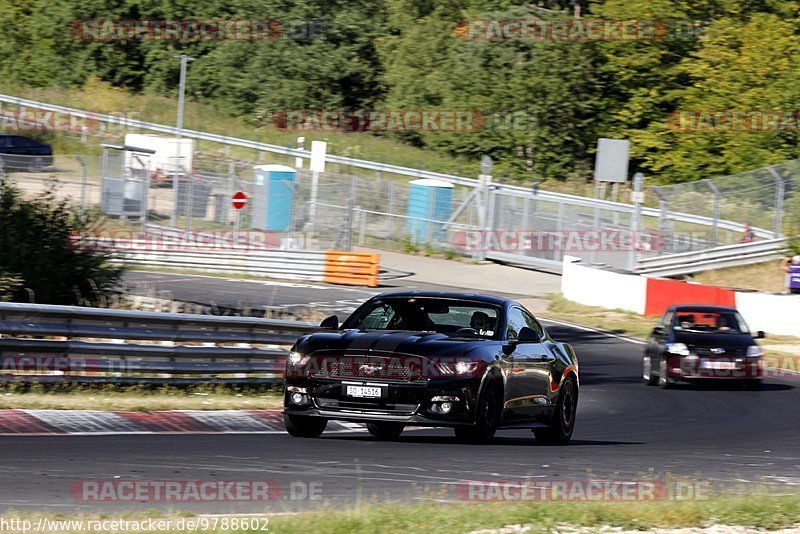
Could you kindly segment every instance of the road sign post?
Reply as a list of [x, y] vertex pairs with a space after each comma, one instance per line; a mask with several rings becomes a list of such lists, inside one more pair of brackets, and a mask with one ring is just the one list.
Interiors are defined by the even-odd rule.
[[238, 191], [232, 195], [232, 205], [236, 212], [234, 227], [234, 242], [238, 244], [242, 209], [248, 204], [248, 196], [243, 191]]

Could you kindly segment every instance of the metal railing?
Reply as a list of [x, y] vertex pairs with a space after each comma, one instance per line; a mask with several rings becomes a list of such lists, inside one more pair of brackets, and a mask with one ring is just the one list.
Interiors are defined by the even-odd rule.
[[674, 276], [728, 267], [754, 264], [781, 258], [788, 239], [782, 238], [729, 245], [697, 251], [692, 251], [641, 259], [638, 263], [636, 271], [641, 274], [652, 276]]
[[[482, 257], [558, 270], [564, 253], [578, 256], [590, 262], [631, 270], [654, 256], [673, 256], [686, 250], [687, 241], [679, 236], [691, 236], [688, 246], [695, 251], [709, 250], [737, 240], [745, 230], [745, 221], [750, 221], [756, 239], [778, 239], [784, 214], [784, 203], [791, 193], [796, 161], [731, 177], [653, 188], [658, 208], [532, 189], [525, 186], [481, 182], [476, 179], [328, 154], [328, 163], [405, 177], [442, 180], [455, 184], [450, 221], [436, 221], [434, 216], [409, 218], [409, 190], [396, 180], [368, 179], [332, 173], [322, 173], [317, 194], [310, 194], [311, 177], [299, 171], [292, 201], [291, 229], [317, 239], [321, 247], [348, 248], [356, 241], [363, 246], [380, 248], [389, 241], [396, 248], [409, 240], [413, 246], [420, 232], [408, 230], [412, 226], [424, 225], [427, 232], [424, 242], [443, 249], [452, 249], [450, 238], [454, 230], [472, 229], [481, 231], [528, 230], [559, 232], [580, 232], [602, 230], [631, 230], [659, 232], [666, 244], [662, 249], [647, 251], [632, 250], [627, 254], [616, 251], [522, 251], [488, 250]], [[128, 193], [116, 195], [124, 217], [129, 207], [159, 223], [172, 215], [170, 226], [227, 228], [231, 223], [229, 195], [236, 189], [251, 194], [259, 187], [249, 176], [239, 175], [232, 164], [227, 174], [201, 173], [187, 177], [188, 187], [179, 183], [176, 191], [146, 185], [140, 186], [140, 197], [128, 198]], [[175, 127], [111, 115], [106, 115], [0, 94], [0, 102], [49, 111], [124, 127], [177, 135]], [[310, 159], [310, 151], [191, 130], [181, 130], [181, 136], [282, 155]], [[81, 198], [108, 196], [99, 183], [89, 183], [89, 192], [83, 179]], [[244, 229], [254, 225], [254, 206], [241, 214]], [[138, 182], [119, 176], [118, 188], [134, 190]], [[178, 224], [177, 213], [184, 220]]]
[[[66, 115], [127, 127], [154, 131], [175, 136], [179, 132], [176, 127], [111, 115], [102, 114], [0, 94], [0, 102], [60, 113]], [[331, 154], [327, 154], [326, 161], [334, 164], [416, 178], [445, 180], [461, 186], [476, 187], [479, 180], [455, 175], [393, 165]], [[289, 156], [311, 159], [311, 151], [192, 130], [181, 129], [182, 137], [190, 138]], [[629, 204], [540, 190], [536, 193], [537, 199], [555, 202], [565, 202], [576, 206], [607, 209], [624, 212], [633, 212], [634, 206]], [[679, 221], [693, 224], [710, 225], [714, 222], [713, 217], [695, 215], [690, 213], [672, 212], [673, 217]], [[505, 184], [492, 184], [497, 190], [528, 194], [532, 193], [530, 187]], [[742, 224], [738, 222], [718, 221], [719, 227], [735, 231], [742, 231]], [[659, 210], [655, 208], [645, 208], [642, 214], [654, 216], [659, 216]]]
[[0, 303], [0, 380], [160, 383], [280, 383], [288, 347], [299, 337], [318, 330], [316, 325], [305, 322], [232, 316], [217, 316], [146, 312], [98, 308], [8, 303]]

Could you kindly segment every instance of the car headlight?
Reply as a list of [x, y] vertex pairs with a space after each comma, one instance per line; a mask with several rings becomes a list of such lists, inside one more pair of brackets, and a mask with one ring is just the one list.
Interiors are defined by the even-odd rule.
[[290, 351], [287, 361], [289, 365], [296, 366], [302, 365], [308, 360], [308, 356], [296, 351]]
[[461, 375], [473, 373], [478, 369], [478, 362], [468, 361], [457, 361], [455, 364], [446, 362], [438, 362], [437, 366], [441, 373], [447, 375], [453, 375], [451, 374]]
[[758, 358], [762, 356], [763, 356], [763, 352], [761, 348], [756, 345], [752, 345], [747, 348], [746, 357], [751, 358]]
[[687, 346], [683, 343], [667, 343], [666, 348], [667, 352], [671, 354], [683, 356], [689, 356], [690, 352]]
[[477, 362], [460, 361], [456, 363], [455, 368], [456, 374], [466, 374], [475, 372], [478, 366]]

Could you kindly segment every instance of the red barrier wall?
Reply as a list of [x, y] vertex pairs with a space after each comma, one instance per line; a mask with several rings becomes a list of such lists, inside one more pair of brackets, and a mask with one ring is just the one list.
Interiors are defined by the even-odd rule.
[[645, 310], [645, 315], [660, 315], [670, 306], [674, 304], [703, 304], [736, 307], [735, 292], [731, 290], [718, 287], [666, 279], [648, 278], [647, 283]]

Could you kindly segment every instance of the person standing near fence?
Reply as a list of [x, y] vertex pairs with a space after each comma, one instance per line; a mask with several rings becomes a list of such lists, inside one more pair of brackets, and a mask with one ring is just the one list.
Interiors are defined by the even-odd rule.
[[782, 261], [781, 267], [786, 273], [786, 283], [789, 293], [800, 293], [800, 255], [793, 255], [795, 256], [784, 258]]
[[742, 236], [739, 241], [745, 243], [753, 242], [755, 238], [755, 235], [751, 227], [751, 223], [749, 221], [744, 223], [744, 232]]

